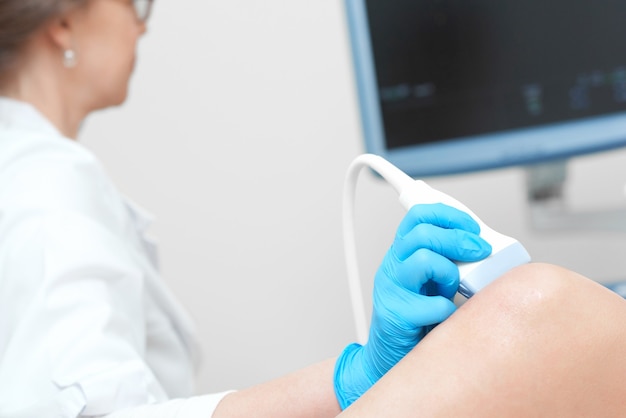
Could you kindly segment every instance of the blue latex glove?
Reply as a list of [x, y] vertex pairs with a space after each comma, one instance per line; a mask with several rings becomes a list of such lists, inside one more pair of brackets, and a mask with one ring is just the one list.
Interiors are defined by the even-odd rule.
[[346, 408], [366, 391], [410, 351], [437, 324], [448, 318], [457, 309], [452, 300], [459, 286], [459, 270], [452, 260], [469, 262], [483, 259], [491, 253], [491, 246], [479, 236], [479, 226], [469, 215], [454, 208], [441, 204], [430, 204], [413, 206], [398, 227], [395, 239], [375, 277], [373, 297], [373, 310], [368, 341], [364, 346], [352, 344], [347, 347], [336, 362], [334, 381], [336, 394], [342, 409]]

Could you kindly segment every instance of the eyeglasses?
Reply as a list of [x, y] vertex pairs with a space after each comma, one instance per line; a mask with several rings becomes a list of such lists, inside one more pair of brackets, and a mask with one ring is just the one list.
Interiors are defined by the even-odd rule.
[[153, 3], [154, 0], [119, 0], [128, 5], [132, 4], [137, 20], [141, 23], [145, 23], [148, 19], [150, 15]]
[[153, 0], [133, 0], [132, 3], [138, 20], [143, 23], [147, 21], [150, 15], [153, 3]]

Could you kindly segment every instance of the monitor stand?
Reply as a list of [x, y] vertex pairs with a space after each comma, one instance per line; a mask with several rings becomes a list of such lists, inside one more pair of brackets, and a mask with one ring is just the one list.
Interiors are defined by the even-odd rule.
[[588, 211], [574, 211], [569, 208], [564, 198], [563, 190], [567, 175], [567, 160], [560, 160], [555, 162], [526, 166], [526, 173], [527, 196], [529, 204], [531, 224], [533, 228], [543, 231], [613, 231], [626, 232], [626, 208]]
[[[560, 160], [555, 162], [543, 163], [525, 167], [526, 171], [526, 182], [530, 221], [531, 227], [539, 231], [546, 232], [571, 231], [575, 232], [596, 231], [619, 232], [626, 232], [626, 208], [584, 211], [576, 211], [569, 208], [564, 196], [564, 187], [567, 176], [567, 160]], [[609, 288], [626, 298], [626, 280], [604, 284]]]

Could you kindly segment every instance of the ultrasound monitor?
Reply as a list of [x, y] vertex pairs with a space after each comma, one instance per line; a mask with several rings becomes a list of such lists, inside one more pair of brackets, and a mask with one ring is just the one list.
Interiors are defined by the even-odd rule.
[[380, 155], [414, 177], [432, 176], [551, 161], [626, 146], [626, 2], [615, 0], [598, 1], [584, 0], [345, 0], [366, 151]]

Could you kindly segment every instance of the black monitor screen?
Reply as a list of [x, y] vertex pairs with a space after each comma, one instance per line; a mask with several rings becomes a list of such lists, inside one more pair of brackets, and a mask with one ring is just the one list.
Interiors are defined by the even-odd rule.
[[412, 145], [621, 112], [626, 111], [626, 0], [365, 0], [372, 54], [375, 68], [383, 129], [389, 149]]

